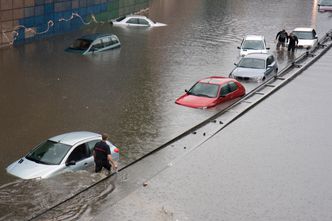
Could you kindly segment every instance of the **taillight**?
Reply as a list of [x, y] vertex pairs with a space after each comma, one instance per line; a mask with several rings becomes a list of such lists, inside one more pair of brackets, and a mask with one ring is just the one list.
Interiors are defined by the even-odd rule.
[[118, 148], [114, 148], [114, 152], [119, 153], [119, 149]]

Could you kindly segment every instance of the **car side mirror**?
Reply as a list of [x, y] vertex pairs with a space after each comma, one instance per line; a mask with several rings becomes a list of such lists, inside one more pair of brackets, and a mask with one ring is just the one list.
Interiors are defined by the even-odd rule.
[[270, 50], [270, 47], [265, 48], [268, 50]]
[[76, 161], [72, 160], [68, 162], [66, 162], [66, 166], [69, 166], [76, 165]]
[[238, 46], [237, 49], [240, 49], [240, 46]]
[[238, 66], [238, 64], [236, 63], [233, 64], [236, 66]]

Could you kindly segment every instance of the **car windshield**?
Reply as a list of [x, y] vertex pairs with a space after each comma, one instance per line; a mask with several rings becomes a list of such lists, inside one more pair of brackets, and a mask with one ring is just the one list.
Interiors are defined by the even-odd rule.
[[297, 36], [298, 39], [314, 39], [314, 37], [315, 37], [311, 31], [294, 31], [293, 34]]
[[241, 59], [238, 65], [238, 67], [248, 68], [261, 69], [265, 69], [265, 61], [264, 59], [252, 58], [247, 58], [245, 57]]
[[217, 97], [218, 92], [219, 88], [219, 85], [213, 84], [204, 83], [198, 82], [188, 91], [188, 94], [194, 95], [196, 96], [211, 97]]
[[243, 42], [242, 49], [251, 50], [265, 50], [263, 41], [259, 40], [246, 40]]
[[72, 49], [79, 50], [85, 50], [89, 48], [92, 42], [91, 40], [83, 39], [78, 39], [76, 40], [75, 40], [73, 44], [69, 47]]
[[45, 164], [52, 165], [56, 165], [60, 164], [60, 163], [69, 150], [70, 150], [71, 146], [47, 140], [43, 143], [38, 146], [29, 153], [26, 157], [28, 159], [35, 162]]

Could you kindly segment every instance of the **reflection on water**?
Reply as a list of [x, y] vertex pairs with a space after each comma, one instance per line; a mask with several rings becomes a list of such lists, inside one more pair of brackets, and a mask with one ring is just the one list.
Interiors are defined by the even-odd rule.
[[[286, 52], [277, 53], [275, 49], [275, 35], [283, 27], [290, 31], [297, 26], [312, 26], [312, 16], [316, 16], [318, 35], [325, 33], [331, 18], [326, 15], [305, 12], [312, 11], [313, 1], [293, 0], [282, 1], [198, 0], [165, 0], [151, 2], [149, 17], [169, 25], [161, 28], [128, 28], [114, 27], [108, 24], [88, 26], [80, 31], [0, 51], [0, 115], [1, 121], [0, 148], [1, 152], [0, 163], [0, 184], [11, 183], [0, 188], [0, 220], [16, 216], [18, 220], [48, 207], [98, 180], [93, 174], [73, 173], [45, 181], [15, 181], [5, 173], [5, 167], [28, 152], [31, 148], [46, 138], [69, 131], [83, 130], [110, 133], [111, 142], [120, 147], [122, 166], [141, 156], [202, 121], [220, 109], [200, 110], [183, 107], [175, 104], [174, 100], [199, 79], [213, 75], [227, 76], [233, 68], [239, 52], [236, 48], [245, 34], [264, 34], [271, 51], [278, 57], [280, 69], [291, 59]], [[122, 44], [121, 48], [90, 56], [81, 56], [63, 51], [72, 41], [83, 34], [96, 32], [111, 32], [118, 36]], [[84, 199], [79, 197], [76, 203], [58, 219], [73, 217], [75, 213], [86, 214], [91, 206], [85, 206]], [[109, 194], [108, 185], [88, 197], [93, 202], [101, 200], [99, 193]], [[247, 92], [254, 88], [253, 84], [246, 83]]]

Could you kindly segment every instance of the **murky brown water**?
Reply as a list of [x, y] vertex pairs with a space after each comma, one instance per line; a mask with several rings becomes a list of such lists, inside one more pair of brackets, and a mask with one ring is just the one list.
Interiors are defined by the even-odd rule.
[[[243, 36], [247, 34], [261, 34], [265, 36], [272, 53], [276, 53], [274, 39], [277, 32], [284, 26], [288, 32], [297, 26], [314, 26], [320, 37], [331, 28], [331, 13], [317, 13], [316, 1], [290, 0], [281, 1], [263, 0], [256, 1], [226, 0], [164, 0], [151, 2], [149, 16], [158, 21], [168, 23], [167, 27], [151, 29], [113, 27], [107, 24], [89, 26], [81, 31], [51, 38], [51, 39], [0, 50], [0, 117], [1, 121], [0, 148], [0, 185], [4, 185], [0, 190], [0, 220], [15, 217], [16, 211], [20, 210], [20, 215], [37, 211], [39, 206], [47, 207], [70, 194], [76, 192], [95, 181], [94, 174], [88, 174], [74, 173], [60, 178], [42, 181], [16, 181], [5, 173], [5, 169], [8, 164], [22, 156], [42, 140], [54, 135], [70, 131], [84, 130], [110, 133], [112, 142], [120, 147], [123, 165], [152, 150], [215, 113], [219, 108], [204, 111], [182, 107], [174, 104], [175, 99], [179, 96], [197, 80], [210, 75], [228, 76], [238, 55], [237, 49]], [[122, 48], [91, 56], [82, 56], [64, 52], [65, 48], [77, 37], [83, 33], [112, 32], [119, 36], [122, 43]], [[287, 53], [277, 54], [281, 67], [289, 61]], [[36, 197], [31, 201], [31, 193], [41, 196], [48, 192], [50, 196], [40, 200]], [[68, 191], [59, 191], [58, 181], [70, 188], [60, 186]], [[245, 84], [249, 91], [254, 85]], [[39, 188], [45, 184], [48, 188]]]

